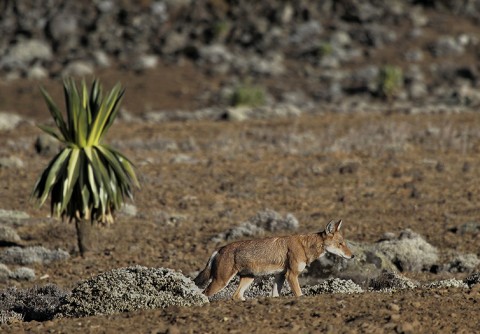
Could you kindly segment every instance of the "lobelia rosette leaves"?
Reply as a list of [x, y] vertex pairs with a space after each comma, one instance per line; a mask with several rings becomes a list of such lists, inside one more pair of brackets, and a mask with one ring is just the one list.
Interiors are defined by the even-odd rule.
[[124, 202], [128, 198], [132, 198], [132, 186], [139, 186], [132, 162], [119, 152], [108, 145], [102, 143], [104, 136], [113, 123], [118, 113], [121, 100], [124, 94], [124, 89], [118, 83], [104, 98], [102, 94], [102, 88], [98, 80], [94, 80], [89, 91], [83, 80], [79, 91], [73, 79], [65, 79], [64, 84], [64, 91], [66, 114], [65, 118], [48, 93], [42, 88], [40, 89], [57, 128], [42, 125], [38, 127], [64, 144], [64, 148], [53, 158], [37, 180], [31, 196], [36, 199], [39, 205], [43, 205], [50, 194], [52, 215], [70, 219], [83, 219], [107, 223], [113, 222], [113, 214]]

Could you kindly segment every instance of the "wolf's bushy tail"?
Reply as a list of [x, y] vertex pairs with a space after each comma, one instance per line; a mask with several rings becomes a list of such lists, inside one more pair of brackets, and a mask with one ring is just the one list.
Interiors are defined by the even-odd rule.
[[198, 274], [194, 280], [194, 283], [200, 288], [205, 288], [209, 281], [211, 277], [211, 274], [213, 262], [217, 254], [216, 250], [211, 256], [208, 261], [204, 269]]

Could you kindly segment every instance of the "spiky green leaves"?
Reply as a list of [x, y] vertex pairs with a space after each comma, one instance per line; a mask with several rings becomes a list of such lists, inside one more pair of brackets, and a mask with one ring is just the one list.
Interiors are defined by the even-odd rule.
[[65, 148], [53, 158], [36, 183], [32, 194], [42, 206], [50, 193], [52, 214], [63, 217], [93, 220], [109, 223], [113, 221], [113, 212], [121, 206], [126, 197], [132, 198], [132, 185], [139, 185], [131, 162], [119, 152], [107, 145], [102, 144], [103, 137], [112, 124], [117, 114], [124, 91], [118, 84], [103, 98], [100, 84], [95, 79], [89, 92], [84, 81], [79, 92], [74, 80], [65, 80], [64, 85], [64, 90], [66, 109], [66, 120], [46, 91], [42, 89], [42, 93], [59, 132], [54, 128], [46, 126], [38, 126], [43, 130], [65, 144]]

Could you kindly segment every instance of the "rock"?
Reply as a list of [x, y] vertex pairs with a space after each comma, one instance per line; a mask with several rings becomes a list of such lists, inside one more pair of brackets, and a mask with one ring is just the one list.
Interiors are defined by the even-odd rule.
[[429, 271], [433, 266], [438, 265], [439, 258], [437, 249], [426, 241], [418, 234], [408, 229], [401, 232], [398, 238], [391, 240], [384, 240], [379, 242], [375, 245], [375, 249], [385, 255], [391, 262], [395, 264], [400, 271]]
[[47, 25], [47, 31], [50, 36], [60, 47], [64, 48], [66, 43], [69, 47], [73, 47], [77, 43], [78, 35], [78, 16], [68, 12], [64, 11], [57, 14], [53, 16], [50, 20]]
[[451, 232], [456, 233], [461, 235], [472, 234], [479, 234], [480, 232], [480, 222], [473, 221], [469, 221], [457, 227], [454, 227], [450, 229]]
[[162, 46], [161, 49], [164, 54], [174, 54], [183, 51], [183, 50], [187, 45], [188, 41], [188, 37], [183, 33], [172, 31], [166, 36]]
[[146, 70], [155, 68], [158, 64], [158, 58], [156, 55], [148, 54], [139, 55], [132, 65], [132, 69], [136, 71], [144, 71]]
[[122, 214], [129, 217], [134, 217], [137, 215], [138, 211], [136, 206], [131, 204], [126, 203], [124, 204], [123, 204], [119, 212], [119, 214]]
[[480, 260], [476, 254], [460, 254], [455, 256], [451, 261], [444, 266], [444, 270], [450, 272], [456, 273], [458, 272], [462, 273], [465, 272], [469, 273], [472, 272], [478, 268], [480, 264]]
[[31, 281], [35, 280], [36, 277], [35, 272], [33, 269], [25, 267], [21, 267], [16, 269], [10, 273], [9, 278], [14, 280], [21, 281]]
[[0, 262], [11, 264], [25, 265], [34, 264], [48, 264], [54, 262], [66, 260], [70, 257], [69, 253], [65, 251], [60, 249], [56, 250], [49, 250], [43, 247], [39, 246], [35, 246], [31, 247], [27, 247], [23, 248], [19, 247], [10, 247], [4, 250], [0, 255]]
[[214, 242], [220, 242], [229, 241], [249, 236], [257, 236], [265, 234], [265, 232], [274, 232], [284, 230], [291, 231], [297, 229], [299, 225], [298, 220], [290, 213], [283, 217], [278, 213], [272, 210], [267, 209], [267, 210], [258, 212], [255, 216], [237, 226], [219, 234], [211, 239]]
[[30, 79], [37, 80], [43, 79], [48, 77], [49, 75], [48, 71], [42, 66], [38, 64], [35, 65], [28, 69], [27, 73], [27, 77]]
[[18, 114], [4, 112], [0, 112], [0, 131], [12, 130], [16, 128], [21, 122], [23, 120], [21, 116], [17, 115]]
[[253, 107], [245, 105], [240, 105], [235, 107], [227, 108], [222, 116], [222, 119], [230, 121], [239, 121], [237, 122], [245, 121], [251, 119], [271, 119], [289, 117], [298, 117], [303, 113], [301, 109], [291, 104], [278, 104], [273, 106]]
[[103, 68], [106, 68], [111, 66], [111, 62], [109, 57], [107, 53], [102, 50], [98, 50], [92, 53], [94, 54], [92, 55], [96, 66]]
[[214, 107], [212, 108], [207, 108], [198, 110], [193, 112], [191, 111], [180, 110], [166, 111], [156, 111], [148, 112], [143, 115], [143, 119], [150, 122], [182, 121], [199, 120], [220, 120], [224, 112], [223, 109]]
[[328, 254], [314, 261], [309, 267], [305, 277], [309, 279], [314, 278], [316, 279], [321, 278], [338, 277], [344, 279], [348, 279], [363, 286], [368, 284], [371, 279], [377, 277], [384, 271], [393, 271], [397, 270], [396, 266], [381, 252], [375, 251], [375, 245], [358, 243], [351, 241], [346, 241], [355, 256], [354, 260], [346, 260], [332, 254]]
[[71, 295], [67, 296], [61, 308], [61, 314], [78, 317], [96, 315], [102, 315], [126, 312], [142, 309], [162, 308], [172, 306], [197, 306], [205, 304], [208, 300], [195, 285], [191, 280], [179, 272], [165, 268], [147, 268], [139, 266], [115, 269], [79, 283], [72, 291]]
[[52, 50], [50, 46], [47, 42], [41, 40], [35, 39], [28, 39], [26, 40], [21, 40], [9, 48], [6, 55], [0, 62], [0, 68], [22, 68], [27, 66], [31, 63], [36, 60], [41, 61], [47, 61], [52, 59], [53, 55]]
[[27, 213], [20, 211], [10, 210], [0, 209], [0, 223], [8, 224], [12, 225], [18, 223], [23, 220], [30, 218], [30, 217]]
[[319, 21], [311, 20], [304, 23], [296, 25], [294, 30], [289, 39], [289, 43], [294, 44], [292, 45], [300, 46], [304, 47], [305, 43], [311, 43], [317, 39], [323, 31], [323, 29]]
[[67, 64], [65, 67], [62, 72], [62, 76], [67, 77], [72, 76], [79, 77], [83, 77], [94, 74], [94, 69], [90, 62], [79, 60], [76, 61], [73, 61]]
[[63, 145], [60, 141], [48, 134], [44, 133], [41, 133], [37, 138], [34, 145], [36, 152], [40, 154], [41, 155], [48, 156], [52, 156], [58, 153], [62, 147]]
[[453, 56], [457, 56], [462, 55], [465, 51], [465, 49], [461, 42], [456, 39], [452, 36], [442, 36], [432, 45], [430, 46], [430, 50], [432, 54], [436, 57]]
[[0, 158], [0, 168], [7, 168], [20, 169], [24, 168], [24, 162], [19, 158], [15, 156], [10, 156], [12, 157], [4, 157]]
[[11, 246], [16, 246], [22, 244], [22, 240], [14, 229], [8, 226], [1, 224], [0, 225], [0, 247]]
[[1, 263], [0, 264], [0, 282], [5, 282], [9, 279], [12, 272], [10, 270], [5, 264]]

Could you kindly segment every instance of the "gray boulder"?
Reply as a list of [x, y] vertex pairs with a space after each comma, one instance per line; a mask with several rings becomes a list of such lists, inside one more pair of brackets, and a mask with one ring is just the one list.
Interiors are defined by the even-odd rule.
[[19, 236], [16, 231], [12, 228], [3, 224], [0, 224], [0, 246], [14, 246], [19, 245], [23, 242]]
[[9, 279], [12, 272], [10, 270], [7, 266], [2, 263], [0, 263], [0, 282], [5, 282]]
[[53, 55], [52, 50], [50, 46], [47, 42], [41, 40], [35, 39], [29, 39], [25, 40], [20, 40], [14, 45], [9, 48], [7, 53], [0, 64], [0, 67], [9, 69], [14, 68], [22, 68], [28, 65], [32, 62], [36, 60], [43, 61], [47, 61], [52, 59]]
[[10, 210], [0, 209], [0, 223], [12, 225], [16, 224], [20, 222], [29, 218], [31, 217], [25, 212], [12, 210]]
[[24, 162], [19, 157], [15, 156], [12, 156], [8, 157], [1, 157], [0, 160], [0, 168], [5, 168], [20, 169], [24, 168]]
[[373, 245], [369, 244], [365, 244], [348, 241], [349, 247], [355, 255], [355, 259], [349, 260], [343, 259], [335, 255], [328, 254], [316, 260], [308, 267], [308, 271], [305, 275], [307, 280], [322, 278], [337, 277], [344, 279], [350, 280], [365, 287], [371, 279], [378, 276], [385, 270], [390, 271], [398, 270], [396, 266], [382, 253], [375, 250]]
[[297, 229], [299, 225], [298, 220], [293, 215], [289, 213], [284, 217], [283, 217], [278, 213], [272, 210], [269, 209], [259, 212], [248, 220], [239, 225], [219, 234], [211, 239], [215, 242], [230, 241], [245, 237], [257, 236], [265, 234], [266, 232], [289, 231], [293, 231]]
[[70, 257], [69, 253], [65, 251], [60, 249], [54, 250], [50, 250], [40, 246], [34, 246], [32, 247], [27, 247], [23, 248], [19, 247], [10, 247], [4, 250], [0, 255], [0, 262], [11, 264], [25, 265], [34, 264], [48, 264], [54, 262], [66, 260]]
[[36, 277], [35, 272], [33, 269], [26, 267], [21, 267], [16, 269], [10, 273], [9, 278], [18, 281], [31, 281], [35, 280]]
[[81, 317], [82, 316], [101, 315], [145, 309], [162, 308], [172, 306], [186, 306], [203, 305], [209, 301], [189, 278], [185, 277], [182, 273], [166, 268], [149, 268], [136, 266], [125, 268], [115, 269], [79, 283], [65, 300], [61, 308], [61, 313], [67, 316]]
[[410, 271], [414, 272], [423, 271], [429, 271], [433, 266], [438, 265], [439, 258], [437, 249], [429, 243], [418, 234], [409, 229], [401, 231], [398, 237], [389, 234], [386, 239], [382, 240], [375, 245], [374, 249], [379, 252], [384, 254], [384, 256], [397, 266], [400, 271]]
[[480, 260], [476, 254], [470, 253], [472, 254], [458, 254], [446, 264], [445, 263], [444, 270], [446, 271], [456, 273], [467, 273], [472, 272], [478, 268], [480, 264]]

